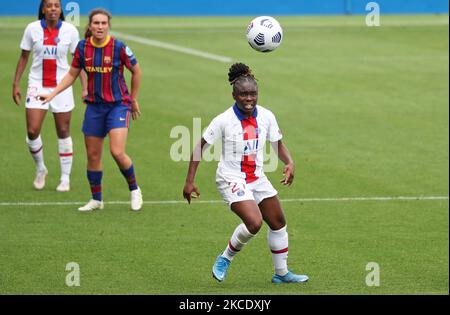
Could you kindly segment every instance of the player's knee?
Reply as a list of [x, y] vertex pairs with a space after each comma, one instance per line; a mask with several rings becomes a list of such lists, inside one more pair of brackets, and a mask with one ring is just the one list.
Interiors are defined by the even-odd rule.
[[272, 222], [273, 227], [274, 226], [273, 230], [277, 230], [283, 228], [285, 225], [286, 227], [286, 221], [284, 215], [280, 214], [281, 215], [276, 216], [274, 222]]
[[29, 127], [27, 129], [27, 133], [28, 139], [33, 140], [37, 139], [40, 133], [40, 129], [39, 128]]
[[59, 127], [57, 130], [57, 135], [59, 139], [65, 139], [69, 137], [70, 135], [70, 130], [69, 126], [65, 126], [63, 127]]
[[100, 152], [96, 150], [88, 150], [87, 154], [87, 158], [90, 165], [95, 164], [99, 162], [100, 162], [101, 158], [101, 152]]
[[279, 230], [286, 226], [286, 222], [284, 218], [285, 217], [280, 217], [282, 218], [278, 218], [272, 222], [268, 222], [269, 227], [273, 230]]
[[263, 220], [262, 222], [262, 218], [254, 218], [245, 223], [246, 226], [248, 231], [252, 234], [254, 235], [258, 233], [262, 226]]
[[125, 159], [126, 155], [124, 151], [123, 150], [119, 150], [111, 149], [110, 151], [112, 156], [115, 160], [115, 161], [119, 162]]

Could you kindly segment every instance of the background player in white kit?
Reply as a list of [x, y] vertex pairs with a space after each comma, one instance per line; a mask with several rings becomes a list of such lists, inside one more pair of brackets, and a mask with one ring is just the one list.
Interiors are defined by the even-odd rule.
[[238, 215], [243, 222], [236, 228], [223, 253], [218, 256], [212, 270], [213, 277], [219, 281], [224, 280], [231, 262], [236, 254], [241, 250], [260, 229], [264, 220], [269, 225], [268, 240], [273, 260], [275, 272], [272, 278], [272, 283], [291, 283], [306, 282], [309, 278], [305, 275], [297, 275], [287, 269], [288, 237], [285, 217], [275, 190], [263, 172], [263, 153], [266, 140], [276, 147], [278, 156], [285, 164], [284, 172], [285, 178], [280, 181], [285, 185], [291, 185], [294, 178], [294, 163], [287, 149], [281, 140], [282, 135], [275, 118], [272, 112], [257, 104], [258, 94], [258, 87], [249, 67], [241, 63], [232, 64], [228, 74], [229, 81], [233, 86], [233, 97], [236, 102], [233, 106], [212, 120], [192, 155], [182, 196], [190, 203], [192, 197], [201, 195], [194, 183], [195, 176], [205, 145], [211, 145], [220, 137], [222, 141], [222, 153], [216, 174], [216, 185], [223, 198], [229, 205], [232, 211]]
[[[79, 40], [79, 34], [77, 30], [72, 24], [65, 22], [60, 0], [42, 0], [39, 7], [38, 20], [31, 23], [26, 27], [20, 46], [22, 50], [16, 69], [13, 85], [13, 100], [19, 106], [21, 102], [20, 80], [28, 62], [30, 51], [33, 51], [32, 64], [29, 75], [26, 99], [26, 113], [27, 135], [26, 141], [36, 165], [36, 177], [33, 184], [36, 189], [40, 190], [44, 188], [48, 171], [44, 163], [43, 144], [40, 134], [41, 129], [46, 113], [49, 109], [53, 112], [58, 139], [59, 152], [61, 171], [61, 176], [57, 191], [70, 191], [70, 177], [73, 155], [72, 139], [70, 135], [70, 126], [71, 112], [74, 107], [74, 101], [72, 87], [66, 90], [48, 104], [43, 104], [37, 98], [38, 94], [50, 93], [70, 69], [66, 56], [69, 51], [73, 54]], [[86, 77], [82, 77], [83, 94], [87, 93]]]

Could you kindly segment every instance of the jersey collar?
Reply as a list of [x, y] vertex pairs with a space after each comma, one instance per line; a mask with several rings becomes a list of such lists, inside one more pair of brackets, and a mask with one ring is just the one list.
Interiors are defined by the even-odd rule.
[[91, 35], [90, 40], [91, 45], [95, 47], [96, 48], [102, 48], [106, 46], [109, 42], [111, 37], [109, 34], [106, 39], [103, 43], [99, 44], [100, 45], [96, 44], [93, 40], [93, 38]]
[[[45, 21], [45, 18], [43, 18], [43, 20], [42, 18], [40, 22], [42, 27], [42, 28], [46, 29], [47, 27], [47, 25]], [[60, 29], [60, 28], [62, 25], [62, 20], [60, 19], [57, 24], [56, 29]]]
[[[240, 121], [247, 119], [248, 118], [244, 115], [242, 113], [239, 109], [236, 103], [233, 106], [233, 110], [236, 115]], [[257, 106], [256, 105], [253, 111], [252, 116], [256, 118], [258, 113], [257, 108]]]

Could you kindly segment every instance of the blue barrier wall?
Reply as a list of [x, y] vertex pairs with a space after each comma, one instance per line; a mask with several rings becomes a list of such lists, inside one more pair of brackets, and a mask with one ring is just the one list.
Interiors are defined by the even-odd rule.
[[[62, 0], [64, 6], [71, 1], [79, 4], [81, 15], [85, 15], [92, 9], [98, 7], [106, 8], [114, 15], [135, 15], [168, 16], [225, 15], [324, 15], [359, 14], [366, 14], [365, 6], [372, 0], [246, 0], [128, 0]], [[380, 14], [396, 14], [449, 13], [449, 0], [373, 0], [380, 5]], [[0, 15], [37, 15], [37, 11], [40, 0], [16, 0], [0, 7]]]

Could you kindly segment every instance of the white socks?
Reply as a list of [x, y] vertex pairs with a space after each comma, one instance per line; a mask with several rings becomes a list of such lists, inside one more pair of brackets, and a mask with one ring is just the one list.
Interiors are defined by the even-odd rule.
[[26, 140], [26, 142], [29, 148], [29, 150], [35, 162], [37, 170], [39, 171], [47, 169], [46, 168], [44, 162], [43, 148], [43, 144], [40, 135], [34, 140], [30, 140], [27, 135]]
[[[72, 139], [73, 138], [69, 137], [64, 139], [58, 139], [58, 149], [60, 161], [61, 173], [61, 182], [70, 182], [70, 175], [72, 166], [73, 154], [73, 148]], [[26, 141], [28, 145], [31, 154], [35, 162], [38, 171], [47, 169], [44, 163], [43, 144], [40, 134], [35, 140], [31, 140], [26, 136]]]
[[287, 265], [288, 249], [288, 234], [286, 229], [287, 225], [282, 228], [274, 231], [269, 228], [268, 235], [268, 242], [272, 255], [275, 271], [276, 274], [283, 276], [288, 273]]
[[70, 175], [72, 166], [73, 154], [73, 149], [72, 138], [69, 136], [68, 138], [62, 139], [58, 139], [58, 149], [60, 161], [61, 173], [61, 182], [66, 182], [67, 184], [70, 180]]
[[[275, 273], [281, 276], [283, 276], [288, 273], [287, 263], [288, 251], [288, 239], [287, 226], [285, 226], [278, 230], [271, 230], [269, 227], [267, 239], [269, 247], [272, 253], [272, 257], [274, 265]], [[234, 257], [250, 240], [254, 235], [249, 232], [244, 223], [241, 223], [235, 230], [225, 250], [221, 255], [231, 261]]]
[[[278, 275], [283, 276], [289, 272], [287, 267], [288, 247], [289, 239], [288, 241], [287, 225], [276, 231], [269, 229], [267, 236], [267, 240], [272, 256], [273, 264], [275, 268], [275, 273]], [[241, 223], [234, 231], [229, 242], [222, 255], [224, 257], [231, 261], [234, 257], [250, 240], [254, 235], [250, 233], [244, 223]]]
[[222, 255], [226, 258], [231, 261], [234, 257], [243, 247], [254, 235], [249, 232], [244, 223], [243, 223], [238, 226], [237, 227], [233, 233], [228, 245]]

